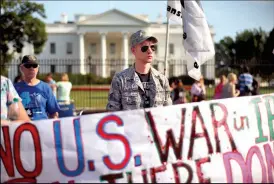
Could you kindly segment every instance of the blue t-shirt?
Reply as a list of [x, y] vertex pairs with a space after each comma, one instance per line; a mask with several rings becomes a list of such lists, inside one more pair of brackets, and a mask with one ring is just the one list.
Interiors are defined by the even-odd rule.
[[240, 91], [243, 92], [245, 91], [245, 88], [246, 86], [250, 88], [252, 87], [253, 79], [252, 75], [248, 73], [244, 73], [239, 76], [239, 81]]
[[20, 82], [15, 84], [14, 86], [20, 97], [29, 117], [32, 119], [30, 120], [35, 120], [48, 119], [48, 115], [46, 114], [52, 114], [60, 111], [60, 108], [54, 95], [50, 87], [47, 83], [41, 81], [37, 84], [34, 86], [30, 86], [28, 85], [23, 81]]

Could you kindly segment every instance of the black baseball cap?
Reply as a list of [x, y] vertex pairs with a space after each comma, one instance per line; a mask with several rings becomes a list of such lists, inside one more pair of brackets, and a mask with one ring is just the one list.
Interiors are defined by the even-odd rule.
[[22, 64], [38, 64], [37, 59], [34, 55], [25, 55], [22, 60]]

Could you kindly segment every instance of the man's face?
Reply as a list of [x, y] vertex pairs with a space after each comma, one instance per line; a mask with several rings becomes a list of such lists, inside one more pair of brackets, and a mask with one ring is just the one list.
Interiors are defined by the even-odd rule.
[[144, 63], [151, 63], [153, 61], [154, 53], [154, 52], [156, 48], [155, 43], [149, 40], [147, 40], [137, 45], [132, 48], [132, 53], [134, 54], [137, 61], [140, 61]]
[[25, 78], [36, 78], [38, 71], [39, 65], [37, 64], [22, 64], [21, 66], [21, 70], [24, 75]]

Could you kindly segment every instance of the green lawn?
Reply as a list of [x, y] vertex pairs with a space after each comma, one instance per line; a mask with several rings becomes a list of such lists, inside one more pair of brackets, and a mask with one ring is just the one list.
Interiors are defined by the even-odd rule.
[[76, 109], [88, 108], [89, 109], [105, 109], [106, 107], [108, 95], [108, 92], [106, 91], [95, 91], [91, 92], [87, 91], [72, 91], [71, 94], [71, 98], [72, 100], [73, 98]]
[[[75, 104], [76, 109], [84, 109], [82, 108], [91, 109], [105, 109], [107, 102], [108, 92], [106, 91], [96, 91], [92, 92], [86, 91], [72, 91], [71, 94], [71, 99], [73, 99]], [[274, 93], [274, 88], [261, 88], [260, 91], [261, 94]], [[214, 88], [207, 88], [207, 100], [208, 100], [212, 99], [214, 91]], [[187, 95], [187, 97], [190, 101], [189, 95]]]

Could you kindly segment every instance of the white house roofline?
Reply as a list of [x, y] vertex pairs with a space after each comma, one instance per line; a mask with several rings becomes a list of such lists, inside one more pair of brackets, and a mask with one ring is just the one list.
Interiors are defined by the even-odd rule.
[[[86, 22], [91, 20], [95, 20], [108, 14], [114, 12], [116, 12], [124, 16], [126, 16], [130, 18], [138, 21], [143, 24], [149, 24], [149, 22], [141, 19], [132, 15], [129, 14], [121, 11], [117, 9], [113, 8], [115, 9], [112, 9], [102, 13], [94, 15], [85, 15], [88, 17], [84, 20], [76, 22], [78, 23], [76, 24], [82, 24]], [[83, 16], [81, 15], [76, 15], [79, 16]]]

